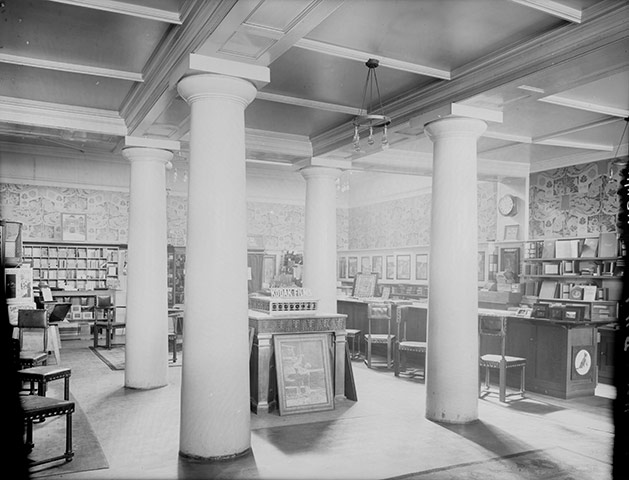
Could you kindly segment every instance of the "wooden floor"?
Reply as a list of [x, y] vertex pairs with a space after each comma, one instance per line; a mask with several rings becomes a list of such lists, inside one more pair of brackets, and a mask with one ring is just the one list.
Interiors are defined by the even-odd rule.
[[[169, 385], [149, 392], [124, 388], [124, 371], [112, 371], [88, 347], [90, 341], [70, 340], [62, 342], [61, 364], [72, 368], [71, 392], [88, 417], [108, 460], [110, 468], [56, 476], [52, 468], [49, 478], [80, 479], [215, 479], [219, 478], [300, 479], [382, 479], [429, 471], [445, 471], [454, 466], [500, 458], [529, 451], [543, 449], [550, 455], [559, 447], [589, 462], [610, 471], [613, 427], [610, 407], [614, 389], [601, 387], [597, 396], [567, 401], [531, 394], [526, 399], [506, 405], [491, 397], [479, 401], [479, 421], [463, 426], [442, 425], [424, 419], [425, 387], [422, 382], [405, 378], [396, 378], [391, 371], [368, 370], [360, 361], [353, 363], [358, 400], [338, 402], [334, 411], [281, 417], [276, 413], [251, 416], [251, 454], [237, 460], [208, 464], [189, 462], [178, 457], [181, 367], [168, 367]], [[514, 475], [503, 480], [528, 478]]]

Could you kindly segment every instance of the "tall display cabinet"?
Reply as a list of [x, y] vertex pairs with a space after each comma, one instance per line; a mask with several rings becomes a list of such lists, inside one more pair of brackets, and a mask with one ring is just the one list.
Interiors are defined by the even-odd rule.
[[185, 264], [186, 258], [185, 247], [177, 247], [168, 245], [168, 303], [169, 307], [178, 304], [184, 304], [185, 275]]

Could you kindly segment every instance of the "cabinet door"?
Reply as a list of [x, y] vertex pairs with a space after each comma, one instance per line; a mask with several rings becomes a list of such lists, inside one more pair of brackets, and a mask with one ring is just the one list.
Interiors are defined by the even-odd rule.
[[599, 329], [600, 338], [598, 346], [598, 366], [598, 378], [599, 382], [607, 384], [613, 384], [614, 382], [613, 374], [614, 370], [614, 359], [615, 337], [615, 330], [604, 328]]

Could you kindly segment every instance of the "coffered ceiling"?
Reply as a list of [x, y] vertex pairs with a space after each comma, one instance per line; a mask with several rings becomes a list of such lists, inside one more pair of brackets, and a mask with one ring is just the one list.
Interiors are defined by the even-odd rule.
[[[175, 91], [183, 63], [193, 54], [265, 66], [270, 68], [270, 79], [245, 112], [248, 161], [273, 171], [275, 165], [298, 165], [313, 156], [353, 169], [430, 175], [432, 145], [423, 132], [425, 122], [454, 111], [469, 116], [480, 110], [490, 115], [489, 128], [479, 142], [479, 166], [482, 174], [524, 176], [533, 171], [627, 155], [627, 136], [619, 143], [629, 112], [629, 4], [622, 0], [144, 0], [2, 0], [0, 6], [0, 148], [68, 151], [68, 155], [117, 159], [126, 135], [181, 141], [182, 149], [177, 160], [185, 163], [189, 126], [189, 108]], [[369, 57], [380, 61], [377, 72], [385, 113], [392, 118], [388, 150], [362, 141], [360, 153], [352, 149], [352, 119], [359, 113]]]

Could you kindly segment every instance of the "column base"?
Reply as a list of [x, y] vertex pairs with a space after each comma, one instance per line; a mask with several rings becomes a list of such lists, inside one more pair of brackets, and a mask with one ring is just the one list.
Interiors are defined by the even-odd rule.
[[218, 456], [206, 457], [199, 456], [186, 454], [180, 451], [179, 452], [179, 457], [183, 459], [200, 463], [209, 463], [220, 462], [234, 459], [248, 455], [253, 450], [249, 447], [241, 452], [239, 452], [234, 454]]

